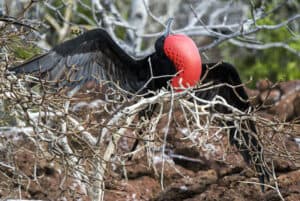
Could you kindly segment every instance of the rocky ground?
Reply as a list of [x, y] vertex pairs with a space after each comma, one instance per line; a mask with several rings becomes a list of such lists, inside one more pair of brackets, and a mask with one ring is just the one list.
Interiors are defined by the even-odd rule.
[[[131, 200], [140, 201], [144, 200], [159, 201], [196, 201], [201, 200], [210, 201], [225, 200], [232, 201], [255, 201], [259, 200], [274, 201], [280, 200], [295, 201], [300, 201], [300, 149], [294, 138], [289, 135], [274, 135], [271, 140], [275, 146], [285, 149], [286, 153], [292, 153], [289, 158], [282, 152], [283, 157], [273, 157], [273, 163], [276, 174], [277, 180], [272, 179], [265, 184], [273, 186], [278, 185], [278, 189], [266, 186], [265, 192], [261, 192], [261, 187], [257, 184], [258, 180], [253, 169], [247, 166], [235, 148], [230, 148], [226, 134], [219, 140], [223, 143], [216, 142], [213, 146], [215, 151], [211, 152], [201, 147], [192, 146], [190, 141], [182, 140], [182, 131], [173, 129], [168, 136], [166, 148], [167, 154], [164, 164], [159, 154], [154, 156], [153, 163], [149, 163], [147, 155], [142, 151], [132, 157], [125, 166], [114, 164], [106, 179], [105, 201], [120, 201]], [[0, 149], [0, 199], [21, 197], [25, 199], [60, 200], [90, 200], [80, 185], [75, 185], [71, 177], [65, 177], [61, 165], [57, 164], [53, 158], [34, 152], [35, 145], [28, 139], [18, 140], [19, 149], [14, 154], [14, 158], [10, 158], [18, 169], [1, 165], [1, 161], [7, 161], [6, 153], [10, 145]], [[300, 138], [300, 125], [296, 123], [300, 116], [300, 81], [291, 81], [274, 85], [268, 81], [262, 81], [257, 84], [257, 89], [248, 91], [253, 104], [260, 108], [259, 112], [264, 118], [279, 121], [294, 122], [293, 129]], [[282, 126], [291, 127], [290, 123]], [[124, 145], [123, 150], [130, 149]], [[159, 128], [163, 128], [162, 122]], [[264, 130], [268, 136], [268, 130]], [[119, 146], [122, 147], [122, 140]]]

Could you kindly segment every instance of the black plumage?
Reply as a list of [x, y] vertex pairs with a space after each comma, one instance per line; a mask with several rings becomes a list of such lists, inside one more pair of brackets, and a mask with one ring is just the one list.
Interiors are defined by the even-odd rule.
[[[217, 96], [217, 95], [225, 99], [227, 103], [243, 112], [247, 112], [251, 107], [249, 102], [249, 98], [243, 86], [239, 75], [236, 69], [232, 65], [227, 63], [223, 63], [219, 64], [212, 63], [210, 64], [204, 64], [202, 67], [204, 72], [203, 77], [202, 76], [203, 83], [212, 83], [216, 86], [218, 86], [211, 90], [203, 91], [196, 93], [197, 97], [207, 100], [211, 100]], [[236, 146], [246, 162], [249, 164], [254, 164], [256, 170], [259, 174], [259, 179], [260, 183], [264, 184], [266, 178], [269, 182], [269, 173], [264, 162], [263, 152], [262, 147], [257, 138], [257, 132], [254, 121], [250, 120], [243, 121], [242, 125], [235, 125], [233, 121], [229, 121], [224, 122], [225, 126], [229, 127], [229, 139], [231, 144]], [[225, 106], [220, 104], [215, 106], [214, 110], [221, 113], [226, 114], [233, 113], [229, 108]], [[262, 184], [262, 189], [264, 192], [264, 187]]]

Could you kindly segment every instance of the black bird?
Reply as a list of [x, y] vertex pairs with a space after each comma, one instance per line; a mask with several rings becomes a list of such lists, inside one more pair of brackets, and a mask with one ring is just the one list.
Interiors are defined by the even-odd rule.
[[[90, 80], [106, 80], [118, 82], [119, 86], [125, 90], [132, 92], [145, 92], [149, 90], [156, 90], [167, 86], [168, 81], [171, 81], [171, 86], [178, 89], [178, 87], [192, 87], [197, 84], [201, 79], [201, 83], [225, 84], [214, 88], [196, 93], [197, 96], [206, 100], [211, 100], [217, 95], [223, 97], [229, 104], [242, 111], [247, 111], [250, 107], [247, 95], [242, 85], [241, 80], [237, 71], [233, 66], [227, 63], [222, 63], [218, 64], [214, 63], [202, 64], [198, 49], [192, 39], [187, 36], [179, 34], [170, 34], [170, 27], [171, 23], [169, 20], [166, 33], [157, 39], [155, 46], [155, 52], [142, 59], [135, 59], [126, 53], [110, 36], [104, 29], [97, 29], [89, 31], [73, 39], [67, 41], [55, 47], [46, 54], [39, 56], [9, 70], [18, 73], [37, 73], [45, 79], [51, 81], [59, 86], [78, 86]], [[259, 175], [259, 180], [263, 184], [266, 177], [269, 181], [269, 174], [264, 165], [263, 150], [257, 138], [257, 133], [254, 122], [250, 120], [246, 122], [239, 128], [235, 126], [233, 121], [228, 120], [225, 124], [229, 127], [229, 134], [230, 142], [238, 148], [245, 161], [249, 164], [253, 164]], [[214, 110], [226, 114], [231, 113], [230, 109], [218, 104]], [[148, 80], [154, 76], [157, 78], [148, 83]]]

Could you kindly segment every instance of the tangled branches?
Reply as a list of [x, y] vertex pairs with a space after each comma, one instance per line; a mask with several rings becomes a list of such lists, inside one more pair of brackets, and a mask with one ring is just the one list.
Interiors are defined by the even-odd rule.
[[[272, 120], [262, 117], [256, 111], [242, 112], [233, 107], [220, 97], [208, 101], [197, 98], [194, 93], [217, 86], [200, 86], [196, 89], [176, 93], [164, 90], [154, 92], [152, 97], [133, 96], [122, 90], [115, 83], [102, 83], [92, 88], [86, 86], [74, 95], [67, 88], [56, 91], [40, 79], [30, 76], [18, 77], [8, 73], [6, 69], [16, 58], [9, 53], [21, 50], [8, 44], [12, 38], [17, 43], [27, 43], [28, 39], [36, 41], [35, 37], [43, 38], [38, 32], [30, 33], [25, 37], [21, 30], [32, 29], [25, 24], [55, 30], [58, 36], [56, 40], [61, 41], [67, 38], [73, 26], [78, 26], [82, 29], [89, 29], [93, 27], [105, 27], [116, 40], [116, 32], [123, 32], [125, 44], [121, 46], [136, 56], [147, 55], [153, 48], [152, 42], [160, 33], [164, 20], [175, 14], [177, 23], [174, 27], [174, 32], [183, 33], [194, 36], [207, 36], [209, 40], [197, 39], [201, 50], [207, 50], [226, 41], [234, 45], [256, 50], [277, 47], [281, 47], [299, 56], [299, 52], [288, 43], [297, 39], [297, 24], [299, 13], [277, 21], [274, 25], [262, 24], [257, 21], [266, 19], [286, 4], [299, 5], [292, 1], [283, 1], [266, 13], [263, 9], [263, 5], [251, 7], [252, 17], [248, 19], [245, 14], [244, 4], [238, 7], [240, 13], [238, 18], [229, 18], [237, 8], [223, 1], [205, 1], [190, 5], [180, 0], [174, 1], [163, 11], [162, 6], [156, 6], [158, 1], [133, 1], [131, 10], [140, 12], [132, 12], [128, 19], [124, 19], [123, 3], [115, 4], [110, 1], [63, 1], [57, 6], [52, 0], [38, 4], [32, 0], [29, 5], [13, 18], [5, 19], [6, 24], [1, 24], [2, 33], [1, 40], [0, 105], [0, 198], [27, 198], [52, 199], [64, 197], [68, 199], [85, 198], [96, 200], [103, 200], [106, 193], [113, 189], [112, 185], [120, 186], [120, 181], [129, 177], [128, 169], [136, 163], [145, 162], [154, 178], [160, 181], [161, 188], [166, 189], [169, 185], [165, 171], [169, 165], [184, 177], [184, 173], [177, 169], [179, 165], [186, 167], [188, 162], [192, 162], [191, 170], [205, 169], [210, 160], [223, 164], [231, 164], [241, 161], [241, 157], [234, 153], [239, 151], [229, 145], [227, 131], [229, 127], [219, 123], [230, 120], [234, 122], [234, 126], [241, 129], [242, 122], [250, 119], [255, 122], [259, 132], [257, 137], [263, 146], [266, 161], [274, 175], [269, 187], [273, 188], [282, 198], [277, 182], [275, 172], [276, 164], [285, 161], [298, 165], [300, 156], [299, 149], [291, 149], [290, 140], [300, 136], [298, 125]], [[265, 42], [254, 38], [253, 35], [264, 30], [275, 30], [286, 26], [292, 34], [291, 39], [286, 41]], [[215, 105], [221, 105], [233, 112], [225, 115], [214, 110]], [[195, 149], [201, 155], [187, 155]], [[33, 43], [44, 48], [49, 48], [39, 43]], [[26, 13], [30, 13], [33, 18], [25, 17]], [[187, 13], [191, 15], [180, 16], [180, 13]], [[16, 25], [21, 27], [16, 33]], [[24, 58], [31, 55], [20, 55]], [[148, 118], [149, 110], [152, 118]], [[131, 148], [138, 144], [136, 149]]]
[[[211, 157], [221, 161], [226, 161], [227, 156], [232, 150], [225, 141], [227, 126], [219, 126], [218, 122], [233, 120], [237, 126], [247, 119], [255, 120], [260, 131], [258, 137], [263, 146], [269, 162], [279, 158], [295, 162], [299, 160], [299, 152], [291, 153], [286, 145], [286, 135], [293, 137], [299, 135], [294, 125], [270, 121], [261, 117], [254, 113], [244, 113], [234, 108], [224, 101], [221, 97], [217, 97], [211, 101], [199, 100], [190, 89], [180, 93], [163, 90], [148, 98], [135, 96], [133, 101], [130, 95], [109, 83], [104, 83], [92, 89], [82, 89], [75, 96], [69, 97], [65, 90], [55, 91], [47, 86], [43, 81], [27, 75], [19, 79], [12, 74], [8, 74], [3, 70], [1, 74], [0, 94], [2, 103], [1, 114], [2, 118], [0, 131], [1, 135], [1, 161], [0, 165], [1, 175], [6, 178], [6, 182], [1, 184], [9, 188], [18, 187], [4, 195], [8, 196], [17, 195], [21, 198], [35, 183], [41, 185], [46, 175], [60, 172], [59, 187], [64, 190], [73, 191], [74, 196], [87, 196], [97, 200], [103, 199], [106, 181], [114, 178], [115, 167], [123, 167], [122, 175], [126, 175], [126, 168], [131, 162], [130, 158], [139, 158], [146, 156], [149, 165], [156, 173], [160, 172], [161, 185], [164, 186], [164, 164], [170, 158], [183, 158], [188, 161], [197, 161], [201, 164], [201, 159], [186, 157], [173, 152], [168, 139], [176, 138], [177, 143], [182, 143], [189, 147], [197, 147]], [[218, 103], [231, 109], [233, 113], [226, 115], [216, 112], [210, 112]], [[141, 114], [155, 104], [155, 109], [150, 120]], [[142, 142], [137, 150], [130, 150], [136, 139]], [[157, 170], [157, 157], [162, 161], [161, 169]], [[26, 165], [20, 162], [21, 157], [27, 157]], [[196, 90], [200, 91], [212, 86], [201, 86]], [[279, 140], [282, 144], [275, 143], [274, 139]], [[198, 106], [199, 101], [204, 104]], [[73, 186], [70, 190], [68, 186]]]

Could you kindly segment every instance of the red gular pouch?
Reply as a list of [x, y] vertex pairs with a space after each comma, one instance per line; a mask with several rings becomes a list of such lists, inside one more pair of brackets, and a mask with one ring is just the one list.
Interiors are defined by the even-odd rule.
[[164, 45], [164, 51], [166, 55], [174, 64], [178, 73], [175, 77], [171, 79], [171, 85], [177, 92], [182, 91], [179, 89], [193, 87], [197, 84], [200, 79], [201, 74], [202, 70], [202, 64], [200, 55], [197, 47], [193, 40], [189, 37], [185, 35], [179, 34], [175, 34], [173, 35], [168, 35], [165, 40]]

